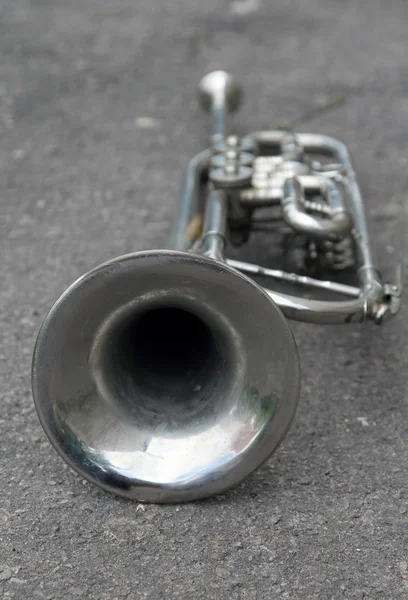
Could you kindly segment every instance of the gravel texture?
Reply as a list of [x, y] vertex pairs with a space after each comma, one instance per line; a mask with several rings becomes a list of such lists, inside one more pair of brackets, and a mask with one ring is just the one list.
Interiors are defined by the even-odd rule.
[[[407, 305], [388, 326], [321, 327], [293, 324], [304, 372], [300, 408], [285, 442], [270, 462], [235, 490], [208, 501], [178, 506], [143, 506], [117, 499], [87, 484], [64, 465], [45, 438], [34, 411], [30, 388], [30, 362], [36, 334], [47, 308], [77, 276], [112, 256], [133, 250], [165, 246], [178, 200], [181, 174], [188, 158], [202, 147], [208, 134], [207, 122], [196, 110], [195, 86], [201, 75], [212, 68], [228, 68], [242, 78], [249, 93], [237, 124], [240, 132], [286, 124], [339, 137], [350, 145], [365, 195], [378, 263], [389, 278], [399, 255], [404, 256], [408, 151], [407, 0], [296, 0], [292, 1], [138, 0], [1, 0], [0, 7], [0, 225], [1, 238], [0, 363], [1, 398], [0, 431], [0, 596], [5, 599], [195, 599], [408, 599], [408, 514]], [[268, 238], [263, 238], [242, 255], [269, 262]]]

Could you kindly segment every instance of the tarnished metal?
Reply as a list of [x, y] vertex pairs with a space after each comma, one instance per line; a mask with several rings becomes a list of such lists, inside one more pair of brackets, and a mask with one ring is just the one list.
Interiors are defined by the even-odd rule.
[[[325, 256], [333, 271], [349, 267], [354, 263], [359, 282], [359, 295], [353, 300], [318, 300], [292, 296], [276, 291], [266, 290], [286, 315], [295, 320], [317, 323], [350, 323], [367, 319], [379, 324], [395, 314], [400, 307], [402, 287], [401, 278], [390, 284], [383, 284], [373, 259], [361, 193], [347, 147], [337, 139], [317, 134], [297, 133], [278, 130], [257, 132], [247, 135], [240, 141], [234, 135], [234, 144], [254, 156], [252, 164], [244, 168], [252, 170], [251, 184], [239, 183], [237, 169], [237, 184], [229, 187], [230, 215], [237, 205], [248, 210], [247, 232], [255, 229], [257, 211], [266, 207], [279, 207], [281, 218], [293, 232], [304, 237], [317, 257]], [[189, 237], [188, 225], [203, 209], [199, 201], [200, 187], [197, 183], [201, 176], [205, 186], [208, 179], [203, 176], [207, 169], [212, 185], [225, 188], [229, 184], [211, 179], [211, 158], [214, 154], [227, 153], [229, 148], [227, 131], [223, 127], [225, 142], [217, 137], [215, 149], [209, 149], [190, 161], [184, 194], [180, 208], [181, 219], [177, 222], [175, 234], [175, 248], [186, 250], [198, 247], [197, 240]], [[339, 293], [340, 289], [335, 285], [321, 285], [303, 278], [301, 285], [312, 288], [323, 287], [328, 291]], [[279, 279], [297, 284], [301, 281], [292, 274], [281, 271]], [[234, 261], [235, 267], [248, 274], [254, 273], [253, 266]], [[209, 78], [207, 75], [205, 88], [206, 108], [211, 111]], [[218, 85], [213, 97], [220, 103], [221, 94]], [[257, 266], [257, 275], [261, 275], [263, 267]], [[223, 77], [231, 84], [231, 75]], [[225, 86], [225, 93], [231, 88]]]
[[[269, 457], [284, 437], [294, 415], [299, 395], [300, 371], [296, 345], [285, 317], [312, 323], [352, 323], [370, 319], [379, 324], [399, 311], [402, 286], [400, 272], [394, 283], [383, 284], [372, 257], [361, 194], [346, 146], [337, 140], [319, 135], [265, 130], [240, 138], [229, 133], [226, 117], [239, 107], [242, 91], [232, 76], [219, 70], [206, 76], [199, 85], [200, 105], [214, 117], [212, 145], [189, 162], [171, 250], [139, 252], [118, 257], [88, 272], [71, 286], [53, 305], [39, 332], [33, 360], [33, 393], [39, 418], [51, 442], [64, 459], [83, 476], [108, 491], [144, 502], [182, 502], [219, 493], [238, 483]], [[326, 270], [335, 270], [355, 264], [358, 285], [350, 285], [311, 273], [287, 271], [228, 258], [228, 246], [243, 244], [258, 230], [263, 219], [257, 215], [266, 208], [275, 211], [270, 221], [299, 240], [309, 263], [324, 257]], [[261, 277], [295, 287], [336, 295], [335, 299], [308, 298], [262, 287], [249, 276]]]

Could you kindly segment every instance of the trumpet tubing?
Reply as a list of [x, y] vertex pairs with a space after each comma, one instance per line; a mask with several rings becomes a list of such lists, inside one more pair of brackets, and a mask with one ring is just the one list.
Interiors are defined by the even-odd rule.
[[[226, 118], [238, 109], [242, 96], [241, 87], [231, 75], [218, 70], [205, 76], [199, 84], [199, 103], [214, 119], [214, 131], [209, 148], [190, 159], [171, 249], [139, 252], [121, 256], [95, 268], [76, 281], [54, 304], [41, 327], [34, 352], [32, 376], [34, 399], [40, 420], [55, 450], [80, 474], [107, 491], [144, 502], [181, 502], [214, 495], [234, 486], [263, 463], [279, 445], [288, 430], [299, 399], [300, 370], [296, 344], [285, 317], [313, 323], [353, 323], [368, 319], [380, 324], [398, 312], [401, 300], [401, 281], [383, 284], [373, 260], [361, 194], [347, 149], [340, 141], [320, 135], [267, 130], [240, 137], [230, 134]], [[297, 242], [299, 272], [290, 272], [227, 258], [228, 245], [242, 246], [262, 226], [261, 209], [274, 212], [266, 221], [275, 228], [271, 230]], [[337, 295], [324, 301], [262, 287], [253, 276]], [[330, 271], [353, 267], [357, 273], [358, 286], [315, 277], [319, 265]]]

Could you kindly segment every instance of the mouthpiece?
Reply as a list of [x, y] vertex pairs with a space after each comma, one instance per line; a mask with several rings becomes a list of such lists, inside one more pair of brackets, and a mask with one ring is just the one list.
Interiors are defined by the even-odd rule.
[[221, 70], [211, 72], [202, 78], [199, 84], [199, 89], [198, 89], [200, 105], [206, 112], [210, 112], [216, 108], [224, 107], [227, 112], [231, 113], [238, 109], [241, 103], [242, 95], [242, 89], [240, 85], [232, 75]]

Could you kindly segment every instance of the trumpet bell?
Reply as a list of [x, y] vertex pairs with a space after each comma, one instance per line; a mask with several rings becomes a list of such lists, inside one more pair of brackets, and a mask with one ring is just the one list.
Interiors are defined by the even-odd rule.
[[76, 281], [52, 307], [40, 330], [33, 358], [33, 393], [38, 414], [50, 441], [65, 460], [84, 477], [108, 491], [133, 499], [150, 502], [178, 502], [206, 497], [223, 491], [239, 482], [268, 458], [283, 438], [292, 420], [298, 402], [300, 374], [296, 345], [290, 329], [280, 310], [261, 287], [226, 264], [189, 253], [159, 250], [125, 255], [99, 266]]

